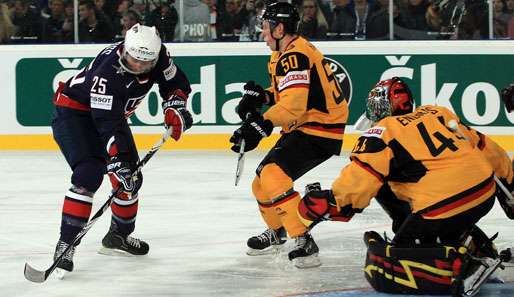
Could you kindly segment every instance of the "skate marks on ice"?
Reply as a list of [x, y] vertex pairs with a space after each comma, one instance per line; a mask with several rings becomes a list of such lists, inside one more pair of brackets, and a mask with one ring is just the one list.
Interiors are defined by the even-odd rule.
[[[391, 297], [395, 296], [410, 297], [432, 297], [435, 295], [398, 295], [382, 293], [378, 293], [371, 288], [352, 288], [346, 289], [325, 291], [283, 295], [281, 297]], [[492, 283], [483, 285], [479, 293], [475, 297], [510, 297], [514, 296], [514, 282], [509, 283], [499, 284], [494, 284]], [[449, 295], [437, 295], [443, 297], [452, 297]]]

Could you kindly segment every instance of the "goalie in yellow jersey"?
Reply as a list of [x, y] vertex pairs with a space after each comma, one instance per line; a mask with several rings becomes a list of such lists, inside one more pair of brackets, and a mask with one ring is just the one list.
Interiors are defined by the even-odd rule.
[[[268, 228], [263, 233], [248, 240], [248, 255], [260, 255], [272, 252], [284, 244], [288, 235], [295, 240], [295, 245], [287, 255], [296, 267], [303, 268], [319, 266], [318, 247], [297, 215], [297, 207], [301, 197], [294, 189], [293, 182], [310, 170], [327, 160], [332, 156], [340, 154], [345, 125], [348, 115], [347, 101], [335, 76], [330, 67], [330, 62], [309, 42], [297, 34], [299, 15], [295, 7], [289, 3], [277, 2], [267, 6], [263, 15], [263, 37], [272, 52], [268, 65], [272, 85], [265, 89], [251, 81], [244, 86], [245, 93], [237, 108], [238, 113], [243, 121], [242, 126], [235, 131], [231, 139], [233, 151], [239, 152], [244, 139], [244, 152], [256, 148], [261, 139], [270, 135], [274, 127], [282, 127], [282, 136], [259, 165], [252, 186], [253, 193], [257, 200], [260, 212]], [[260, 110], [264, 103], [271, 107], [261, 116]]]
[[[373, 232], [366, 232], [365, 241], [369, 248], [366, 263], [366, 276], [373, 287], [380, 291], [396, 293], [445, 293], [451, 287], [457, 295], [475, 290], [501, 262], [490, 240], [475, 225], [493, 207], [496, 191], [495, 174], [510, 184], [514, 176], [509, 158], [505, 151], [483, 134], [462, 124], [454, 113], [441, 106], [423, 105], [413, 110], [414, 101], [407, 85], [397, 77], [378, 82], [368, 95], [365, 118], [372, 125], [358, 140], [351, 153], [351, 163], [344, 168], [329, 190], [322, 190], [320, 185], [309, 188], [299, 204], [298, 213], [307, 227], [324, 220], [348, 221], [355, 213], [362, 212], [374, 197], [393, 220], [394, 237], [390, 243], [383, 241], [379, 235]], [[452, 250], [465, 251], [458, 248], [471, 235], [475, 246], [488, 246], [483, 264], [479, 261], [471, 265], [468, 258], [450, 253], [443, 245], [458, 247]], [[480, 271], [473, 281], [462, 282], [470, 272]], [[474, 250], [475, 257], [480, 252]]]

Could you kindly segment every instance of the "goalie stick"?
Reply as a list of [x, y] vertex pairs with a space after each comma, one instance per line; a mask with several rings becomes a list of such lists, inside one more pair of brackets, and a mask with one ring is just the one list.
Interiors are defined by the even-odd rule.
[[[79, 240], [83, 238], [88, 231], [99, 218], [110, 206], [115, 195], [118, 193], [119, 189], [118, 189], [110, 194], [107, 200], [77, 235], [71, 243], [60, 255], [46, 271], [41, 271], [34, 268], [27, 263], [25, 264], [24, 275], [27, 280], [38, 283], [42, 283], [46, 281], [48, 277], [56, 268], [64, 256]], [[168, 129], [157, 143], [156, 145], [152, 147], [148, 153], [144, 157], [144, 158], [137, 163], [136, 168], [132, 175], [136, 176], [146, 164], [156, 153], [171, 135], [171, 129]]]

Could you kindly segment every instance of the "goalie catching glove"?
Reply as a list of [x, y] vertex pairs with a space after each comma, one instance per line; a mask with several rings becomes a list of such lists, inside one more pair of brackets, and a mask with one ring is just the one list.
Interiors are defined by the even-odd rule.
[[328, 220], [335, 221], [342, 221], [344, 222], [349, 221], [355, 212], [350, 206], [346, 206], [338, 210], [336, 201], [331, 190], [322, 190], [319, 183], [306, 184], [305, 193], [298, 206], [298, 213], [300, 218], [304, 225], [308, 227], [319, 222]]
[[273, 128], [273, 123], [269, 120], [265, 120], [260, 114], [256, 114], [245, 120], [240, 128], [235, 131], [230, 139], [230, 142], [235, 144], [231, 148], [231, 150], [237, 153], [239, 152], [241, 144], [241, 140], [244, 140], [245, 142], [244, 152], [251, 151], [257, 147], [262, 138], [269, 136], [272, 132]]
[[165, 129], [172, 129], [171, 137], [177, 141], [181, 137], [182, 133], [191, 127], [193, 121], [192, 116], [186, 108], [187, 99], [187, 95], [180, 90], [176, 90], [170, 97], [162, 102], [162, 105], [164, 116]]

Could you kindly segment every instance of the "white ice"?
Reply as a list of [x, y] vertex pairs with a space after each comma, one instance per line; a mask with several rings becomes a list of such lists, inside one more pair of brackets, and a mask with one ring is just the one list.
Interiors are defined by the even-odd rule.
[[[110, 213], [105, 213], [84, 238], [75, 255], [75, 271], [62, 280], [57, 280], [53, 275], [43, 284], [31, 283], [23, 277], [23, 268], [26, 261], [41, 271], [49, 267], [58, 235], [64, 194], [70, 185], [70, 171], [59, 152], [0, 152], [0, 296], [71, 296], [75, 297], [108, 296], [278, 296], [338, 289], [368, 287], [362, 272], [365, 251], [362, 236], [365, 230], [389, 231], [390, 221], [376, 203], [348, 223], [326, 222], [319, 225], [313, 230], [313, 235], [320, 248], [321, 267], [307, 270], [296, 269], [287, 261], [285, 252], [274, 256], [250, 257], [245, 254], [247, 238], [265, 229], [250, 189], [255, 169], [264, 153], [248, 152], [244, 172], [239, 187], [234, 186], [236, 155], [228, 152], [182, 151], [160, 151], [148, 164], [144, 171], [144, 184], [140, 194], [140, 207], [134, 235], [150, 243], [150, 253], [143, 257], [109, 257], [97, 253], [101, 239], [109, 227]], [[507, 219], [498, 205], [479, 224], [489, 235], [500, 232], [496, 245], [500, 248], [514, 245], [513, 223]], [[307, 174], [296, 183], [296, 189], [302, 192], [305, 184], [318, 180], [327, 188], [347, 161], [347, 157], [334, 157]], [[105, 179], [102, 188], [97, 192], [93, 212], [106, 200], [109, 191], [108, 183]], [[510, 266], [500, 274], [508, 281], [514, 281], [514, 269]]]

